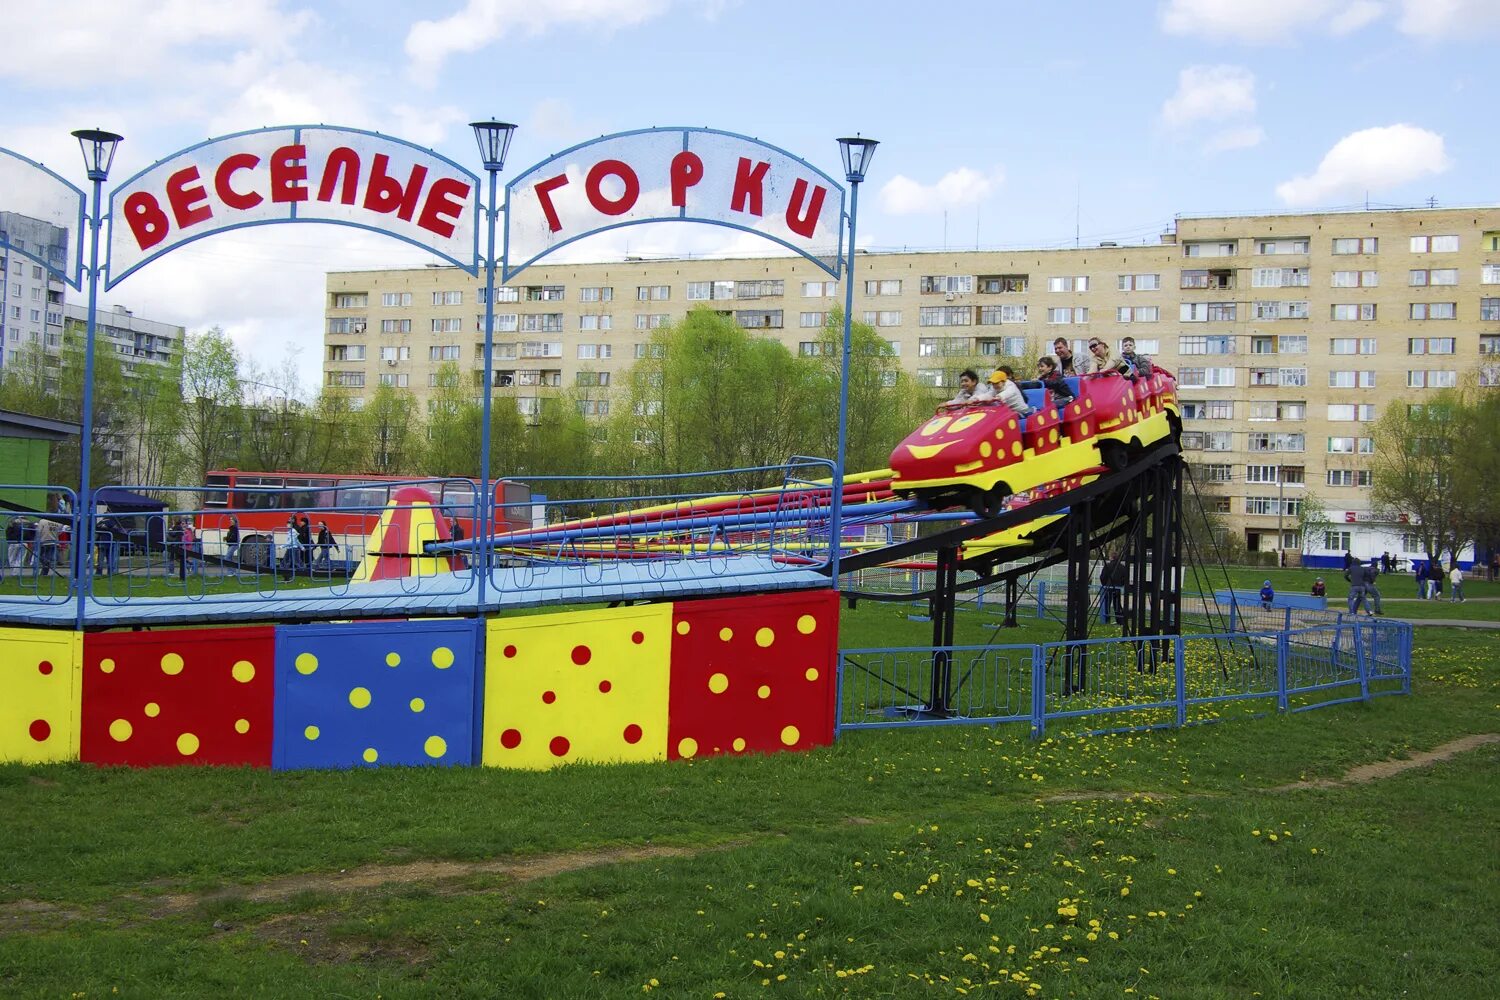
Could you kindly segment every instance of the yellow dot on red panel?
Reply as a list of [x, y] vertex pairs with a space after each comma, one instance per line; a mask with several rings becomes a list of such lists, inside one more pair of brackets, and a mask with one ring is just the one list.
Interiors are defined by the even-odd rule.
[[775, 633], [770, 627], [763, 627], [757, 630], [755, 638], [756, 644], [763, 648], [768, 647], [775, 641]]
[[425, 709], [425, 700], [419, 697], [411, 699], [409, 704], [412, 712], [419, 713]]
[[678, 752], [679, 756], [685, 759], [689, 759], [695, 756], [698, 750], [698, 745], [696, 740], [690, 737], [686, 737], [681, 740], [678, 745]]
[[168, 653], [163, 655], [160, 661], [161, 668], [166, 675], [176, 675], [181, 673], [184, 667], [184, 660], [178, 653]]
[[320, 728], [314, 725], [310, 725], [305, 728], [304, 733], [305, 738], [310, 741], [314, 741], [318, 739], [320, 735]]
[[788, 747], [795, 745], [800, 738], [800, 733], [797, 727], [788, 725], [780, 733], [781, 742]]
[[431, 659], [434, 666], [438, 669], [447, 669], [454, 663], [454, 655], [451, 649], [447, 647], [439, 647], [433, 651]]
[[447, 748], [446, 741], [440, 736], [435, 735], [429, 737], [424, 744], [424, 751], [430, 757], [435, 759], [440, 758], [446, 753]]
[[757, 690], [757, 697], [763, 700], [769, 698], [771, 691], [770, 685], [761, 685]]
[[687, 635], [690, 631], [690, 624], [686, 621], [679, 621], [676, 625], [676, 630], [679, 635]]
[[236, 732], [243, 735], [248, 732], [250, 728], [250, 722], [246, 719], [242, 718], [235, 721], [234, 727]]
[[1081, 423], [1080, 428], [1080, 432], [1085, 435], [1089, 434], [1089, 426], [1086, 421]]
[[294, 661], [296, 670], [303, 675], [310, 675], [316, 671], [318, 667], [318, 660], [316, 656], [309, 652], [305, 652], [298, 655]]
[[732, 640], [734, 634], [732, 629], [728, 627], [722, 627], [718, 633], [720, 640], [727, 642]]
[[351, 705], [358, 709], [362, 709], [368, 706], [371, 701], [371, 695], [369, 689], [362, 687], [355, 687], [350, 692], [348, 698]]
[[734, 739], [732, 746], [733, 750], [737, 752], [744, 750], [747, 744], [745, 738], [739, 737]]
[[729, 680], [726, 674], [720, 672], [716, 672], [709, 678], [708, 685], [711, 692], [715, 694], [721, 694], [726, 691], [729, 685]]
[[200, 746], [200, 740], [195, 734], [189, 733], [183, 733], [178, 738], [176, 742], [176, 747], [179, 753], [184, 756], [190, 756], [196, 753]]
[[979, 448], [980, 455], [984, 458], [989, 458], [992, 454], [993, 450], [992, 447], [988, 441], [981, 441]]
[[124, 719], [116, 719], [110, 724], [108, 732], [111, 738], [118, 742], [124, 742], [128, 740], [133, 733], [133, 728], [130, 722]]
[[110, 658], [105, 658], [100, 661], [99, 666], [101, 672], [108, 674], [113, 672], [116, 665], [114, 660]]
[[815, 617], [809, 614], [805, 614], [800, 616], [797, 622], [797, 629], [799, 633], [806, 635], [811, 634], [816, 630], [817, 624]]
[[815, 667], [810, 667], [805, 672], [805, 676], [808, 681], [816, 681], [819, 676], [819, 670]]
[[154, 718], [160, 714], [160, 707], [158, 703], [150, 702], [144, 706], [143, 711], [147, 717]]
[[236, 682], [247, 683], [253, 680], [256, 671], [254, 665], [248, 661], [244, 660], [240, 660], [233, 665], [231, 673]]
[[375, 748], [367, 748], [363, 751], [362, 758], [368, 763], [375, 763], [378, 759], [378, 753]]
[[401, 661], [399, 653], [393, 651], [386, 654], [385, 663], [390, 667], [395, 667], [399, 665]]
[[1023, 446], [1020, 441], [1012, 442], [1012, 454], [1018, 456], [1022, 454]]

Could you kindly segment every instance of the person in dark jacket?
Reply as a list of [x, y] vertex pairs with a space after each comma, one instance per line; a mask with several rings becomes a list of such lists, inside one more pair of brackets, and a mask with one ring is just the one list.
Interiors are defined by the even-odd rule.
[[229, 524], [224, 536], [225, 548], [224, 558], [226, 563], [237, 562], [240, 539], [240, 528], [236, 516], [230, 515]]
[[1050, 356], [1040, 358], [1037, 367], [1038, 379], [1041, 386], [1051, 393], [1052, 399], [1057, 408], [1060, 417], [1066, 405], [1074, 400], [1075, 396], [1069, 388], [1058, 368], [1058, 362]]
[[295, 515], [295, 531], [299, 546], [298, 550], [300, 557], [310, 569], [313, 556], [313, 542], [310, 521], [306, 514]]
[[326, 570], [331, 568], [330, 553], [339, 548], [326, 522], [320, 521], [316, 542], [317, 551], [316, 564]]
[[1125, 590], [1129, 583], [1129, 571], [1122, 557], [1117, 557], [1107, 561], [1101, 573], [1101, 581], [1105, 603], [1105, 618], [1113, 616], [1117, 625], [1123, 626], [1125, 622], [1125, 603], [1123, 598]]
[[1087, 370], [1088, 366], [1078, 362], [1073, 354], [1070, 343], [1065, 337], [1059, 337], [1054, 340], [1054, 354], [1056, 358], [1056, 366], [1060, 374], [1065, 377], [1073, 377], [1081, 375]]

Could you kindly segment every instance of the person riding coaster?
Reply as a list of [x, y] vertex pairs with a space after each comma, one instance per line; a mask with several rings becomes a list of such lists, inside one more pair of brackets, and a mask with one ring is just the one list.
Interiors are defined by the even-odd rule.
[[1059, 379], [1055, 360], [1049, 357], [1038, 363], [1039, 381], [1016, 384], [1030, 413], [1024, 416], [1002, 400], [943, 404], [932, 417], [900, 443], [892, 453], [893, 488], [899, 495], [919, 497], [935, 510], [962, 503], [980, 517], [996, 517], [1010, 495], [1105, 465], [1112, 469], [1124, 468], [1133, 453], [1179, 432], [1175, 380], [1159, 368], [1150, 377], [1132, 382], [1113, 371]]

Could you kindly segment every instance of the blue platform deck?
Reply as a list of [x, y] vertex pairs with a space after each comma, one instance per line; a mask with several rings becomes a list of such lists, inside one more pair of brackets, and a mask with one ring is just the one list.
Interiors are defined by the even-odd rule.
[[[325, 588], [294, 590], [268, 597], [258, 594], [87, 599], [84, 624], [89, 628], [263, 622], [278, 623], [369, 618], [460, 616], [552, 605], [609, 603], [614, 601], [661, 600], [751, 592], [825, 588], [831, 584], [828, 576], [815, 570], [789, 566], [765, 556], [743, 555], [671, 562], [544, 564], [493, 570], [484, 606], [479, 608], [476, 580], [467, 574], [390, 580]], [[76, 601], [0, 598], [0, 623], [65, 628], [76, 623]]]

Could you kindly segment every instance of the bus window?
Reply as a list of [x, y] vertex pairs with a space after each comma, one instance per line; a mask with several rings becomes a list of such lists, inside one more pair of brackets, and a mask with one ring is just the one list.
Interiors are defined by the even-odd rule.
[[443, 485], [443, 492], [441, 505], [447, 516], [470, 518], [474, 517], [474, 506], [476, 502], [476, 492], [473, 485], [465, 483], [448, 483]]
[[280, 506], [294, 510], [301, 510], [312, 507], [317, 506], [317, 493], [310, 488], [315, 481], [309, 479], [296, 477], [286, 477], [285, 484], [287, 489], [296, 491], [282, 494], [280, 498]]
[[206, 477], [202, 503], [205, 508], [216, 508], [228, 506], [230, 479], [227, 475], [211, 475]]
[[338, 491], [338, 506], [342, 508], [382, 509], [388, 500], [388, 487], [384, 486], [346, 486]]
[[308, 484], [311, 489], [309, 495], [310, 501], [306, 506], [315, 507], [329, 507], [334, 506], [338, 503], [337, 495], [334, 489], [335, 483], [333, 479], [320, 478], [308, 480]]
[[497, 518], [525, 527], [531, 525], [532, 513], [530, 504], [532, 495], [530, 488], [525, 484], [506, 481], [502, 484], [505, 507], [497, 514]]
[[273, 509], [277, 504], [277, 496], [263, 492], [260, 488], [281, 486], [281, 479], [239, 475], [235, 480], [237, 505], [243, 509], [252, 510]]

